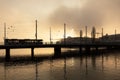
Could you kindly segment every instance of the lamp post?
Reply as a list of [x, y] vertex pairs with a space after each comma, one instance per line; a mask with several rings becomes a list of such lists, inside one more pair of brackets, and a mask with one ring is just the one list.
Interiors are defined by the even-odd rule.
[[66, 24], [64, 22], [64, 44], [66, 44]]
[[101, 33], [102, 37], [101, 35], [102, 39], [104, 35], [103, 32], [103, 27], [102, 30], [102, 35]]
[[6, 23], [4, 23], [4, 39], [6, 39]]
[[85, 26], [85, 36], [86, 34], [85, 39], [86, 44], [87, 42], [87, 26]]
[[86, 37], [87, 39], [87, 26], [85, 26]]
[[35, 36], [37, 41], [37, 20], [35, 21], [36, 23], [36, 30], [35, 28], [36, 31]]
[[6, 23], [4, 23], [4, 45], [5, 45], [6, 33]]
[[115, 39], [116, 41], [116, 36], [117, 32], [115, 28]]
[[52, 42], [51, 31], [51, 26], [50, 29], [50, 45]]

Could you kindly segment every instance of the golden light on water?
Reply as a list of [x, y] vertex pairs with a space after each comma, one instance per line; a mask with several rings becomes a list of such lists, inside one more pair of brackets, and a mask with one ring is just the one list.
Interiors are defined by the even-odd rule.
[[35, 54], [38, 55], [53, 55], [54, 53], [54, 49], [52, 48], [39, 48], [41, 49], [37, 48], [35, 50]]
[[[39, 55], [37, 56], [43, 56], [48, 55], [46, 56], [50, 55], [53, 55], [54, 51], [54, 49], [52, 48], [35, 48], [34, 51], [35, 56]], [[11, 56], [31, 56], [31, 49], [14, 49], [12, 50], [11, 48]], [[5, 55], [5, 52], [3, 50], [3, 55]]]

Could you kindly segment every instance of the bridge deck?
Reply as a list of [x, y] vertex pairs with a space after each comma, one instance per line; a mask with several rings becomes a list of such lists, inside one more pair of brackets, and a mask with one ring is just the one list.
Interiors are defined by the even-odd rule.
[[118, 44], [112, 43], [96, 43], [92, 44], [94, 43], [90, 44], [86, 43], [88, 44], [44, 44], [40, 45], [42, 44], [38, 45], [37, 44], [33, 45], [0, 45], [0, 49], [4, 49], [8, 48], [12, 49], [19, 48], [52, 48], [56, 47], [67, 48], [73, 48], [86, 47], [120, 47], [120, 44], [116, 43]]
[[10, 60], [10, 49], [15, 49], [26, 48], [30, 48], [31, 50], [31, 58], [34, 59], [34, 48], [54, 48], [54, 56], [58, 56], [57, 57], [61, 55], [61, 48], [79, 48], [80, 52], [82, 52], [82, 48], [85, 48], [85, 51], [88, 52], [90, 51], [90, 48], [96, 48], [97, 51], [99, 47], [100, 48], [120, 48], [120, 44], [116, 43], [87, 43], [85, 44], [43, 44], [37, 45], [39, 44], [29, 45], [0, 45], [0, 49], [5, 49], [6, 51], [6, 57], [5, 55], [6, 60]]

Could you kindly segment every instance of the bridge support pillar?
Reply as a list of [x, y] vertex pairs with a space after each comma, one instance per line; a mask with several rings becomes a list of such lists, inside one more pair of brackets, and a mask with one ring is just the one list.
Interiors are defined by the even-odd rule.
[[111, 46], [107, 46], [107, 49], [110, 50], [113, 48]]
[[34, 56], [34, 48], [31, 48], [31, 57], [33, 60]]
[[85, 47], [85, 52], [88, 53], [90, 52], [90, 47]]
[[5, 58], [8, 62], [10, 59], [10, 48], [6, 48], [6, 54]]
[[98, 47], [96, 47], [96, 53], [98, 51]]
[[59, 57], [61, 54], [61, 47], [54, 47], [54, 55], [55, 57]]
[[79, 47], [79, 52], [81, 55], [82, 51], [82, 47]]

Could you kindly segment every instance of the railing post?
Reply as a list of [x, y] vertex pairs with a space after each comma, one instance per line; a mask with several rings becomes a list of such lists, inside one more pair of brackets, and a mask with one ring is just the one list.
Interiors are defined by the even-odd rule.
[[96, 47], [96, 53], [98, 51], [98, 47]]
[[82, 52], [82, 47], [79, 47], [79, 54], [83, 53]]
[[6, 54], [5, 58], [7, 61], [10, 60], [10, 48], [6, 48]]
[[61, 54], [61, 47], [54, 47], [54, 55], [55, 57], [59, 57]]
[[85, 47], [85, 52], [88, 53], [90, 52], [90, 47]]
[[34, 56], [34, 48], [31, 48], [31, 57], [33, 60]]

